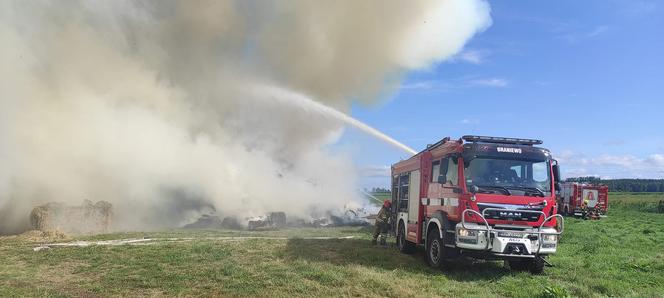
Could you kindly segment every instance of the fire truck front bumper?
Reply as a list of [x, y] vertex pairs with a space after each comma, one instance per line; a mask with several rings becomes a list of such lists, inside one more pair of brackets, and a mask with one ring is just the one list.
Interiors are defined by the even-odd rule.
[[490, 227], [487, 232], [484, 225], [480, 225], [475, 223], [466, 223], [464, 228], [460, 222], [456, 227], [456, 246], [461, 249], [486, 252], [497, 256], [512, 257], [525, 257], [534, 256], [540, 254], [552, 254], [556, 252], [558, 241], [557, 229], [552, 228], [543, 228], [539, 231], [537, 228], [515, 229], [508, 230]]
[[[488, 253], [497, 257], [533, 257], [537, 255], [541, 255], [552, 254], [556, 252], [558, 244], [559, 236], [562, 232], [564, 227], [564, 219], [559, 215], [554, 215], [546, 218], [539, 227], [535, 227], [515, 225], [499, 225], [493, 226], [489, 225], [483, 215], [470, 209], [466, 209], [462, 215], [462, 222], [456, 225], [455, 230], [455, 244], [458, 248], [471, 251]], [[473, 223], [465, 222], [465, 216], [468, 212], [483, 219], [481, 223]], [[547, 222], [557, 217], [558, 223], [558, 229], [544, 226]]]

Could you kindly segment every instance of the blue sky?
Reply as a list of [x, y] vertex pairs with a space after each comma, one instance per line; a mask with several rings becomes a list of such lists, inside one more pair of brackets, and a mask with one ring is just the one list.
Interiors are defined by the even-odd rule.
[[[544, 147], [549, 148], [560, 161], [564, 176], [594, 175], [609, 178], [664, 178], [664, 2], [653, 1], [490, 1], [493, 23], [487, 30], [475, 36], [456, 57], [425, 70], [406, 74], [401, 88], [393, 96], [374, 106], [354, 106], [351, 115], [417, 150], [446, 136], [457, 138], [465, 134], [476, 134], [536, 138], [544, 140]], [[358, 132], [348, 129], [339, 145], [350, 144], [358, 167], [363, 169], [362, 187], [388, 186], [389, 165], [407, 156]]]

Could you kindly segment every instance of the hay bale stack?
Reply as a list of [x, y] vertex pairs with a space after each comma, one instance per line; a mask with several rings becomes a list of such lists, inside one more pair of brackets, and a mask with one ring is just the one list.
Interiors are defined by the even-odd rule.
[[285, 212], [271, 212], [269, 216], [271, 223], [277, 228], [282, 228], [286, 227], [287, 222], [287, 218]]
[[62, 208], [62, 203], [51, 202], [37, 207], [36, 207], [31, 211], [30, 219], [32, 226], [35, 230], [46, 231], [50, 230], [54, 230], [53, 227], [57, 225], [54, 223], [54, 219], [58, 217], [58, 213]]
[[61, 203], [53, 202], [38, 206], [33, 209], [30, 215], [30, 221], [34, 229], [44, 231], [56, 231], [74, 234], [104, 233], [109, 231], [112, 221], [112, 204], [105, 201], [101, 201], [94, 203], [86, 199], [81, 206], [71, 206]]

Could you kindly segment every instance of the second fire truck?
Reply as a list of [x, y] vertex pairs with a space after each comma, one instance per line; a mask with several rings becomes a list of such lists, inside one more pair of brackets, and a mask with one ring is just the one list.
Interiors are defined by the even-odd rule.
[[559, 236], [563, 230], [563, 218], [557, 214], [555, 190], [559, 185], [559, 172], [557, 163], [546, 148], [535, 147], [543, 141], [526, 139], [478, 136], [465, 136], [458, 140], [444, 139], [408, 159], [392, 165], [392, 189], [393, 227], [399, 249], [405, 253], [411, 252], [418, 246], [424, 246], [429, 266], [442, 268], [449, 261], [462, 256], [489, 259], [502, 259], [507, 261], [512, 269], [539, 273], [543, 271], [547, 256], [556, 252]]
[[600, 184], [591, 184], [571, 182], [564, 182], [560, 191], [558, 204], [559, 212], [563, 215], [572, 215], [582, 217], [588, 217], [589, 213], [591, 218], [606, 215], [608, 208], [608, 186]]

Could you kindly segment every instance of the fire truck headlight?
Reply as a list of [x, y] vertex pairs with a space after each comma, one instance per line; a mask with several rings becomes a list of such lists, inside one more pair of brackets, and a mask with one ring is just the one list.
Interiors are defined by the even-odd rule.
[[477, 232], [478, 231], [461, 228], [457, 231], [459, 237], [477, 237]]
[[542, 235], [543, 241], [546, 242], [557, 242], [558, 238], [558, 236], [556, 235], [544, 234], [546, 235]]

